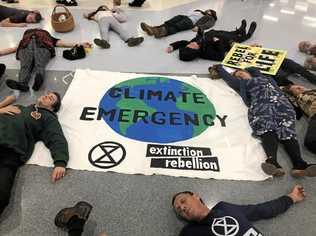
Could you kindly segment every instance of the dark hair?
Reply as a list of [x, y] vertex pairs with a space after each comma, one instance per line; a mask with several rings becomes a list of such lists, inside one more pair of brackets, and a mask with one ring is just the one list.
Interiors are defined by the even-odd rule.
[[179, 192], [174, 195], [172, 199], [172, 207], [174, 204], [174, 202], [177, 196], [179, 196], [181, 194], [190, 194], [192, 196], [194, 193], [190, 191], [181, 191], [183, 192]]
[[57, 101], [52, 105], [53, 111], [54, 113], [55, 111], [55, 113], [59, 111], [61, 106], [61, 98], [60, 94], [56, 92], [51, 92], [56, 95], [57, 99]]
[[94, 11], [88, 14], [88, 19], [91, 20], [91, 18], [95, 15], [100, 11], [105, 11], [106, 9], [104, 8], [109, 8], [105, 5], [102, 5], [98, 7], [97, 10]]
[[290, 90], [293, 84], [288, 84], [290, 85], [283, 86], [281, 89], [284, 93], [294, 96], [294, 95], [291, 90]]
[[[215, 10], [211, 9], [208, 9], [204, 11], [202, 10], [196, 9], [198, 10], [194, 10], [195, 12], [199, 12], [204, 15], [211, 15], [215, 20], [216, 22], [218, 18], [217, 19], [217, 14]], [[209, 11], [211, 14], [208, 14]]]

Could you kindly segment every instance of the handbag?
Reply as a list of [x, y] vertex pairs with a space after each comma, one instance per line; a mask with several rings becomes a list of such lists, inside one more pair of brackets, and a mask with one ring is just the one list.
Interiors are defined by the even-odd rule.
[[[73, 30], [75, 26], [75, 24], [73, 16], [68, 9], [63, 5], [56, 5], [52, 11], [51, 22], [53, 29], [57, 32], [63, 33], [68, 32]], [[57, 8], [62, 8], [65, 10], [61, 12], [56, 12]]]

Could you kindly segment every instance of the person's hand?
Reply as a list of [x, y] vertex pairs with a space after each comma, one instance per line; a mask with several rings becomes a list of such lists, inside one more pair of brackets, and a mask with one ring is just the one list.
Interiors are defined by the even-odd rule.
[[196, 26], [193, 28], [192, 29], [193, 32], [198, 32], [198, 28], [199, 30], [198, 26]]
[[92, 44], [88, 42], [85, 42], [80, 44], [85, 48], [92, 48]]
[[305, 199], [306, 195], [305, 191], [303, 187], [299, 185], [296, 185], [293, 189], [291, 193], [288, 194], [288, 196], [292, 199], [294, 203], [297, 203], [303, 201]]
[[56, 182], [65, 176], [66, 172], [66, 168], [64, 167], [58, 167], [58, 166], [54, 168], [51, 175], [51, 179], [54, 184]]
[[174, 50], [172, 46], [168, 46], [170, 47], [167, 47], [166, 52], [169, 53], [173, 52], [173, 50]]
[[21, 112], [21, 110], [16, 106], [11, 105], [4, 107], [0, 109], [0, 114], [4, 114], [13, 115], [20, 114]]

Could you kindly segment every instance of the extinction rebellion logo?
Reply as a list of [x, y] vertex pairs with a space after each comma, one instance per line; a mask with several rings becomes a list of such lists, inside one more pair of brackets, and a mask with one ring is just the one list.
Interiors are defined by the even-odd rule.
[[88, 121], [103, 119], [115, 132], [128, 138], [145, 142], [166, 143], [175, 142], [190, 139], [199, 135], [216, 122], [224, 128], [226, 125], [226, 120], [227, 116], [218, 116], [213, 105], [202, 91], [184, 82], [164, 77], [140, 77], [119, 83], [108, 90], [101, 100], [98, 108], [92, 107], [84, 107], [80, 119]]
[[213, 171], [220, 172], [218, 158], [213, 156], [212, 155], [210, 148], [197, 147], [177, 146], [163, 145], [159, 145], [149, 144], [147, 147], [146, 157], [151, 157], [151, 168], [160, 168], [173, 169], [192, 170]]

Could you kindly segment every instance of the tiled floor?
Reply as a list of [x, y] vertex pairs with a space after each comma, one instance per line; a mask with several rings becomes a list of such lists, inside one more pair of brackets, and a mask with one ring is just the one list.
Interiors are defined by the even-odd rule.
[[[0, 217], [0, 236], [36, 236], [67, 235], [53, 225], [53, 217], [59, 209], [80, 200], [86, 200], [92, 203], [94, 207], [84, 235], [92, 236], [103, 230], [107, 231], [110, 236], [170, 236], [177, 235], [183, 224], [177, 220], [170, 206], [172, 193], [184, 190], [198, 191], [209, 205], [221, 200], [244, 204], [264, 201], [286, 193], [296, 182], [305, 186], [308, 196], [306, 201], [294, 207], [285, 214], [272, 220], [260, 221], [255, 224], [265, 235], [278, 236], [316, 236], [315, 220], [316, 210], [316, 190], [315, 179], [294, 179], [288, 175], [283, 178], [261, 182], [219, 181], [159, 176], [150, 176], [128, 175], [70, 170], [66, 178], [55, 186], [48, 181], [51, 169], [34, 166], [24, 166], [18, 174], [11, 203], [5, 214]], [[140, 21], [157, 24], [177, 14], [184, 14], [195, 8], [212, 8], [217, 10], [219, 18], [215, 29], [234, 29], [243, 18], [257, 21], [258, 29], [250, 42], [258, 42], [265, 46], [287, 50], [289, 57], [302, 63], [305, 57], [296, 49], [299, 40], [316, 40], [316, 0], [249, 0], [245, 1], [233, 0], [148, 0], [142, 9], [132, 9], [127, 7], [127, 0], [123, 1], [123, 6], [126, 10], [130, 21], [123, 26], [132, 33], [144, 35], [139, 26]], [[63, 76], [76, 68], [87, 68], [104, 70], [161, 73], [190, 73], [206, 74], [208, 66], [213, 63], [202, 59], [189, 63], [179, 62], [176, 53], [169, 55], [163, 51], [173, 40], [193, 38], [194, 33], [189, 31], [158, 40], [145, 36], [144, 44], [136, 48], [128, 48], [112, 33], [111, 38], [112, 49], [106, 51], [96, 48], [83, 60], [76, 62], [69, 62], [61, 57], [62, 49], [57, 50], [57, 56], [49, 63], [47, 77], [43, 89], [36, 94], [27, 93], [20, 97], [19, 103], [27, 103], [35, 100], [35, 96], [53, 88], [64, 94], [68, 86], [60, 81]], [[80, 0], [80, 6], [72, 8], [77, 24], [73, 33], [54, 35], [69, 41], [91, 41], [100, 34], [96, 25], [81, 18], [82, 13], [90, 10], [101, 4], [110, 3], [110, 0]], [[42, 25], [45, 29], [51, 30], [49, 19], [54, 4], [54, 0], [21, 0], [21, 3], [15, 5], [40, 9], [46, 18]], [[0, 28], [1, 40], [0, 48], [16, 45], [25, 29], [8, 29]], [[19, 65], [13, 55], [0, 57], [0, 63], [5, 63], [10, 68], [5, 78], [15, 78]], [[279, 149], [280, 162], [288, 171], [291, 167], [289, 161], [282, 148]], [[298, 130], [301, 141], [306, 129], [306, 119], [298, 122]], [[303, 148], [304, 158], [310, 162], [316, 162], [316, 157]], [[3, 83], [0, 87], [0, 99], [10, 92]], [[309, 83], [302, 82], [311, 87]]]

